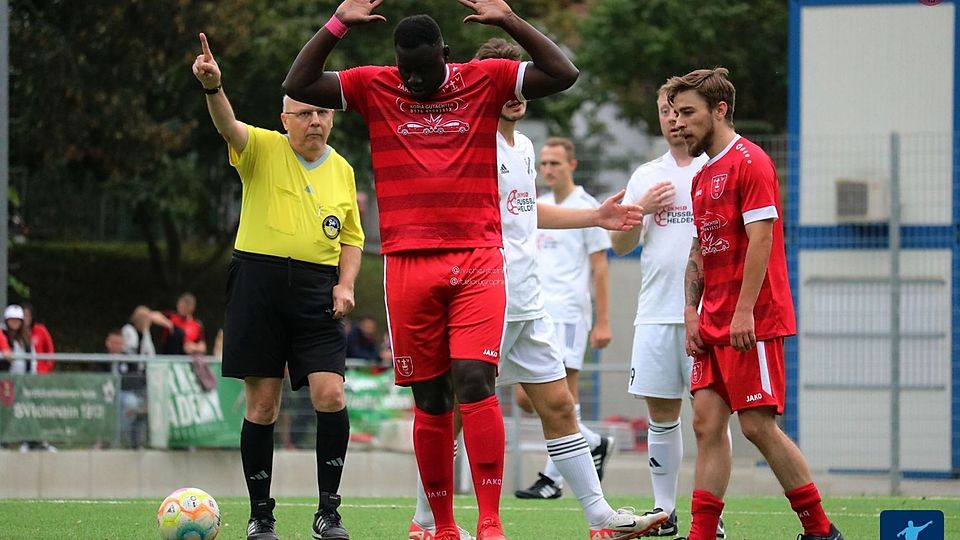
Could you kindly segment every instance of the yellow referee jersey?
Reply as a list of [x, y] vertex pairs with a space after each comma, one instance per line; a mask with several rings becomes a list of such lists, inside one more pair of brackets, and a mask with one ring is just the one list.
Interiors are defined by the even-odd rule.
[[293, 150], [284, 134], [247, 125], [249, 138], [242, 154], [229, 147], [229, 163], [236, 168], [243, 184], [240, 223], [235, 245], [238, 250], [334, 266], [338, 266], [342, 243], [362, 248], [364, 239], [357, 202], [354, 169], [329, 145], [325, 155], [310, 165]]

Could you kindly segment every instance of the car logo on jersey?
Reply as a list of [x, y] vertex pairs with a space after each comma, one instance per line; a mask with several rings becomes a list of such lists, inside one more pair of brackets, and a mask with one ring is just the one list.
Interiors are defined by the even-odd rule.
[[397, 132], [404, 136], [415, 134], [429, 135], [433, 134], [456, 133], [462, 134], [468, 132], [470, 128], [470, 124], [466, 122], [458, 120], [444, 120], [443, 115], [430, 115], [432, 116], [422, 118], [423, 122], [415, 121], [409, 121], [402, 124], [397, 127]]
[[413, 375], [414, 369], [412, 357], [408, 356], [396, 356], [394, 362], [397, 373], [404, 377], [409, 377]]
[[719, 199], [723, 193], [728, 176], [727, 174], [720, 174], [713, 176], [710, 183], [711, 187], [711, 197], [715, 200]]
[[335, 239], [340, 235], [341, 227], [341, 222], [339, 218], [332, 215], [324, 217], [322, 224], [322, 228], [325, 235], [330, 239]]
[[699, 384], [701, 380], [702, 376], [702, 361], [696, 361], [692, 363], [691, 380], [691, 384]]
[[508, 194], [507, 199], [507, 208], [508, 212], [514, 215], [518, 215], [521, 213], [526, 213], [532, 211], [536, 203], [535, 199], [526, 191], [522, 192], [515, 189]]
[[701, 254], [705, 256], [708, 255], [719, 253], [729, 250], [730, 246], [728, 240], [721, 238], [717, 238], [712, 234], [700, 234], [700, 242]]

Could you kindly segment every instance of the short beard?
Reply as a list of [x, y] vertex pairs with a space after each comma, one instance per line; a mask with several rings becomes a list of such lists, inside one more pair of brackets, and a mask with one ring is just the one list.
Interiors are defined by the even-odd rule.
[[712, 146], [715, 134], [715, 130], [711, 124], [710, 129], [705, 133], [703, 137], [687, 145], [689, 155], [695, 157], [707, 152], [705, 151]]

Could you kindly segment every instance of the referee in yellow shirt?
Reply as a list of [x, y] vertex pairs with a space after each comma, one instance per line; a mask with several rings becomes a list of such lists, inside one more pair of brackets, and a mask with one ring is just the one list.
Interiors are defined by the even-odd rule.
[[349, 422], [344, 398], [345, 336], [341, 318], [354, 308], [354, 283], [359, 270], [364, 236], [360, 224], [353, 169], [326, 141], [333, 125], [334, 111], [284, 98], [281, 119], [287, 135], [239, 123], [221, 87], [221, 73], [204, 35], [200, 34], [202, 52], [193, 63], [193, 72], [204, 87], [209, 113], [218, 131], [228, 143], [230, 164], [236, 168], [243, 184], [240, 226], [228, 275], [228, 299], [224, 334], [223, 375], [245, 380], [246, 408], [240, 443], [243, 470], [251, 502], [251, 514], [247, 530], [247, 540], [277, 540], [271, 493], [274, 425], [278, 416], [284, 370], [287, 366], [294, 391], [308, 384], [317, 419], [316, 459], [320, 502], [312, 524], [314, 539], [349, 539], [337, 509], [340, 503], [338, 492], [349, 436]]

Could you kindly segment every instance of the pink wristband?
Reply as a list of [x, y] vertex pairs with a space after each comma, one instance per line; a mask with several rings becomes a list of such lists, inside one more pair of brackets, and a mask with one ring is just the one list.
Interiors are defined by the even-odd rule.
[[342, 39], [347, 32], [349, 28], [343, 23], [334, 15], [325, 23], [324, 27], [334, 36], [339, 39]]

